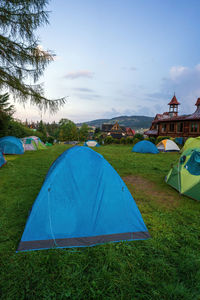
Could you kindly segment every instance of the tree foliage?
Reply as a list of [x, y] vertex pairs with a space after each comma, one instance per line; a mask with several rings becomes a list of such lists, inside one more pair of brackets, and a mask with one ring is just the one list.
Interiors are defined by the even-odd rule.
[[80, 141], [84, 141], [84, 140], [88, 139], [89, 129], [88, 125], [84, 123], [83, 123], [80, 129], [79, 130], [79, 137]]
[[0, 132], [0, 137], [10, 135], [20, 138], [34, 135], [40, 137], [43, 141], [43, 135], [42, 133], [38, 131], [34, 131], [25, 126], [21, 123], [18, 121], [16, 121], [12, 119], [8, 122], [6, 129], [4, 128], [2, 129], [1, 127]]
[[9, 123], [12, 118], [12, 116], [14, 112], [14, 106], [9, 104], [9, 96], [7, 93], [5, 94], [0, 95], [0, 135], [2, 136], [7, 133]]
[[144, 140], [144, 138], [143, 134], [137, 133], [134, 135], [134, 139]]
[[9, 101], [8, 103], [9, 99], [9, 94], [7, 93], [0, 95], [0, 113], [4, 113], [8, 115], [8, 116], [12, 116], [15, 110], [14, 111], [14, 106], [12, 105], [10, 105]]
[[[43, 73], [46, 67], [53, 59], [54, 54], [49, 51], [44, 51], [40, 45], [39, 47], [39, 41], [34, 32], [40, 26], [48, 23], [48, 12], [45, 10], [49, 0], [1, 0], [0, 3], [0, 89], [9, 89], [13, 94], [16, 100], [24, 103], [28, 100], [40, 107], [40, 109], [45, 109], [49, 108], [52, 113], [58, 110], [59, 106], [65, 104], [65, 98], [53, 100], [47, 99], [43, 94], [43, 88], [41, 84], [35, 84]], [[27, 84], [31, 80], [33, 80], [34, 85]]]
[[59, 139], [62, 141], [68, 141], [77, 140], [78, 138], [78, 133], [77, 128], [74, 122], [70, 120], [66, 119], [61, 119], [59, 123], [60, 127], [59, 128]]

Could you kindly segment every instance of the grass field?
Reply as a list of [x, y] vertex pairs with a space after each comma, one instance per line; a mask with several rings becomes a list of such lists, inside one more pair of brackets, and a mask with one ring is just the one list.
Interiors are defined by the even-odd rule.
[[177, 299], [200, 300], [200, 203], [180, 195], [165, 183], [164, 179], [172, 163], [176, 161], [178, 154], [172, 153], [164, 153], [156, 155], [147, 155], [131, 153], [131, 146], [103, 146], [95, 149], [107, 159], [123, 178], [132, 194], [142, 214], [145, 223], [152, 237], [150, 240], [106, 244], [89, 248], [73, 249], [57, 249], [16, 253], [16, 249], [21, 237], [31, 207], [42, 185], [45, 176], [51, 164], [69, 146], [65, 145], [52, 146], [47, 151], [28, 152], [20, 156], [7, 156], [8, 162], [0, 171], [0, 299], [30, 300], [35, 299], [141, 299], [164, 300]]

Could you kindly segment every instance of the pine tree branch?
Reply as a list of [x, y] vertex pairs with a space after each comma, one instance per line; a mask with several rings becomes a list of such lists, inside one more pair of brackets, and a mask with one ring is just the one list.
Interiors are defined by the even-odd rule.
[[48, 12], [44, 10], [49, 0], [0, 0], [0, 89], [7, 88], [11, 91], [17, 101], [25, 103], [29, 100], [34, 104], [39, 106], [42, 109], [48, 109], [52, 112], [57, 111], [60, 106], [64, 105], [66, 98], [51, 100], [43, 96], [43, 89], [41, 84], [33, 85], [27, 85], [24, 81], [30, 77], [35, 83], [43, 73], [46, 67], [53, 59], [53, 55], [50, 51], [45, 51], [38, 47], [38, 41], [33, 32], [40, 26], [48, 23]]

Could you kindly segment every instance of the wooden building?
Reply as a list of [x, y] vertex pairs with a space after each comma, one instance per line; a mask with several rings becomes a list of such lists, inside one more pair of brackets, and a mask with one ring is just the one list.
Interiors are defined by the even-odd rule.
[[135, 133], [134, 129], [128, 128], [124, 126], [119, 125], [117, 121], [115, 124], [102, 124], [102, 130], [104, 137], [108, 136], [112, 136], [114, 138], [121, 139], [119, 138], [126, 137], [133, 137]]
[[149, 130], [143, 133], [151, 137], [163, 136], [178, 137], [185, 137], [183, 138], [191, 137], [195, 137], [200, 136], [200, 98], [197, 99], [196, 104], [196, 110], [193, 114], [189, 115], [185, 115], [179, 116], [178, 113], [178, 106], [181, 104], [177, 100], [175, 94], [169, 103], [168, 102], [169, 107], [169, 111], [162, 114], [157, 114], [155, 117]]

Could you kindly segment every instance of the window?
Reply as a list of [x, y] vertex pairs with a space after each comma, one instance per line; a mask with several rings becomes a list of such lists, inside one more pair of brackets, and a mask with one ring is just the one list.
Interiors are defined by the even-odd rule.
[[170, 132], [174, 132], [175, 128], [175, 127], [174, 123], [170, 123], [170, 127], [169, 130]]
[[165, 123], [163, 124], [162, 125], [162, 133], [166, 132], [166, 127], [167, 127]]
[[177, 131], [179, 132], [183, 132], [183, 124], [184, 123], [180, 122], [177, 124]]
[[197, 132], [198, 130], [198, 124], [196, 122], [192, 122], [194, 123], [191, 123], [190, 131], [193, 132]]

